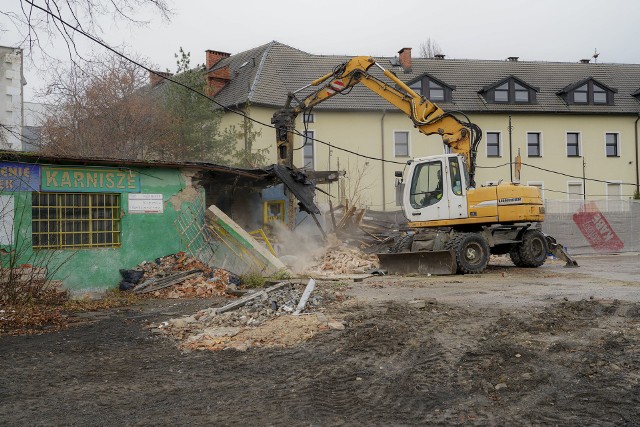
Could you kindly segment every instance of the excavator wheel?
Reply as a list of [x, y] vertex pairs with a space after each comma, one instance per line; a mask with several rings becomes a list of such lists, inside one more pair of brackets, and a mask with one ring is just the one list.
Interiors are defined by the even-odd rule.
[[509, 255], [511, 259], [515, 266], [520, 267], [525, 267], [525, 265], [522, 260], [519, 253], [520, 247], [521, 246], [514, 246], [509, 253]]
[[545, 235], [541, 232], [537, 230], [527, 230], [524, 235], [522, 242], [517, 248], [518, 255], [523, 267], [538, 267], [544, 264], [546, 260], [548, 251], [547, 241]]
[[403, 236], [392, 246], [388, 250], [389, 253], [395, 253], [406, 252], [410, 251], [413, 241], [413, 234], [408, 234]]
[[456, 236], [445, 244], [445, 248], [455, 251], [457, 266], [457, 272], [465, 274], [474, 274], [481, 273], [486, 267], [488, 263], [490, 251], [489, 245], [485, 238], [479, 234], [473, 233], [461, 233]]

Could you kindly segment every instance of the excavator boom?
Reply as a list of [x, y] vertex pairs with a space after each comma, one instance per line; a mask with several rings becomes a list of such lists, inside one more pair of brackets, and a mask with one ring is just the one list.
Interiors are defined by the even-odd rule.
[[[402, 111], [409, 117], [420, 132], [426, 135], [439, 134], [447, 150], [453, 153], [463, 155], [466, 159], [470, 180], [470, 186], [475, 187], [474, 177], [475, 173], [475, 154], [482, 135], [480, 130], [474, 123], [460, 121], [453, 113], [444, 111], [434, 103], [414, 91], [398, 78], [390, 71], [383, 68], [371, 57], [360, 56], [351, 59], [335, 68], [333, 72], [327, 74], [315, 80], [308, 85], [289, 95], [285, 109], [281, 110], [280, 114], [291, 116], [295, 119], [297, 115], [338, 94], [348, 93], [350, 89], [359, 84], [363, 85]], [[395, 86], [389, 84], [376, 77], [369, 71], [375, 65]], [[319, 88], [301, 100], [296, 97], [297, 93], [312, 86]], [[293, 100], [297, 100], [297, 105], [290, 107]]]

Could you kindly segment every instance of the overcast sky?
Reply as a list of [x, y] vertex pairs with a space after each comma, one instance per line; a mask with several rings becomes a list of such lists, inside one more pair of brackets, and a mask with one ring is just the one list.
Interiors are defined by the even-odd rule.
[[[102, 21], [103, 39], [113, 46], [126, 45], [127, 51], [145, 58], [161, 70], [175, 70], [174, 54], [181, 46], [191, 53], [192, 63], [203, 63], [206, 48], [234, 54], [275, 40], [313, 54], [393, 56], [403, 47], [413, 47], [414, 56], [418, 56], [420, 44], [429, 38], [436, 41], [447, 58], [484, 59], [500, 60], [516, 55], [522, 60], [559, 61], [575, 62], [592, 56], [596, 48], [599, 53], [598, 62], [632, 63], [640, 64], [640, 0], [609, 0], [605, 2], [590, 0], [503, 0], [395, 1], [315, 2], [295, 0], [246, 0], [221, 2], [209, 0], [168, 0], [174, 12], [169, 23], [143, 10], [139, 18], [152, 20], [147, 26], [115, 24], [106, 19]], [[42, 87], [46, 77], [27, 68], [29, 64], [25, 62], [27, 85], [24, 99], [37, 101], [36, 90]], [[0, 19], [0, 44], [13, 46], [21, 39], [16, 31]], [[54, 56], [65, 59], [66, 47], [54, 41], [49, 50]], [[103, 49], [89, 42], [80, 45], [84, 53], [99, 52]], [[3, 6], [11, 1], [14, 9], [19, 7], [20, 0], [2, 0]]]

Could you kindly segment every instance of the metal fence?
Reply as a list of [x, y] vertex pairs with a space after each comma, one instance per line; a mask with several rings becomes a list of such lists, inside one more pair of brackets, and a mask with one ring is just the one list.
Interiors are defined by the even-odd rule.
[[546, 233], [552, 236], [567, 249], [570, 254], [599, 254], [629, 252], [640, 252], [640, 200], [597, 200], [593, 201], [571, 200], [546, 200], [545, 204], [546, 214], [542, 229]]

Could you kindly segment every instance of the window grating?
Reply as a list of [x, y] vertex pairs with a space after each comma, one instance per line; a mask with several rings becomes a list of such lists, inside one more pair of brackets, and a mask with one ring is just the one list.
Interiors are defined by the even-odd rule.
[[120, 195], [105, 193], [34, 193], [32, 195], [32, 245], [34, 249], [63, 249], [109, 247], [120, 247]]

